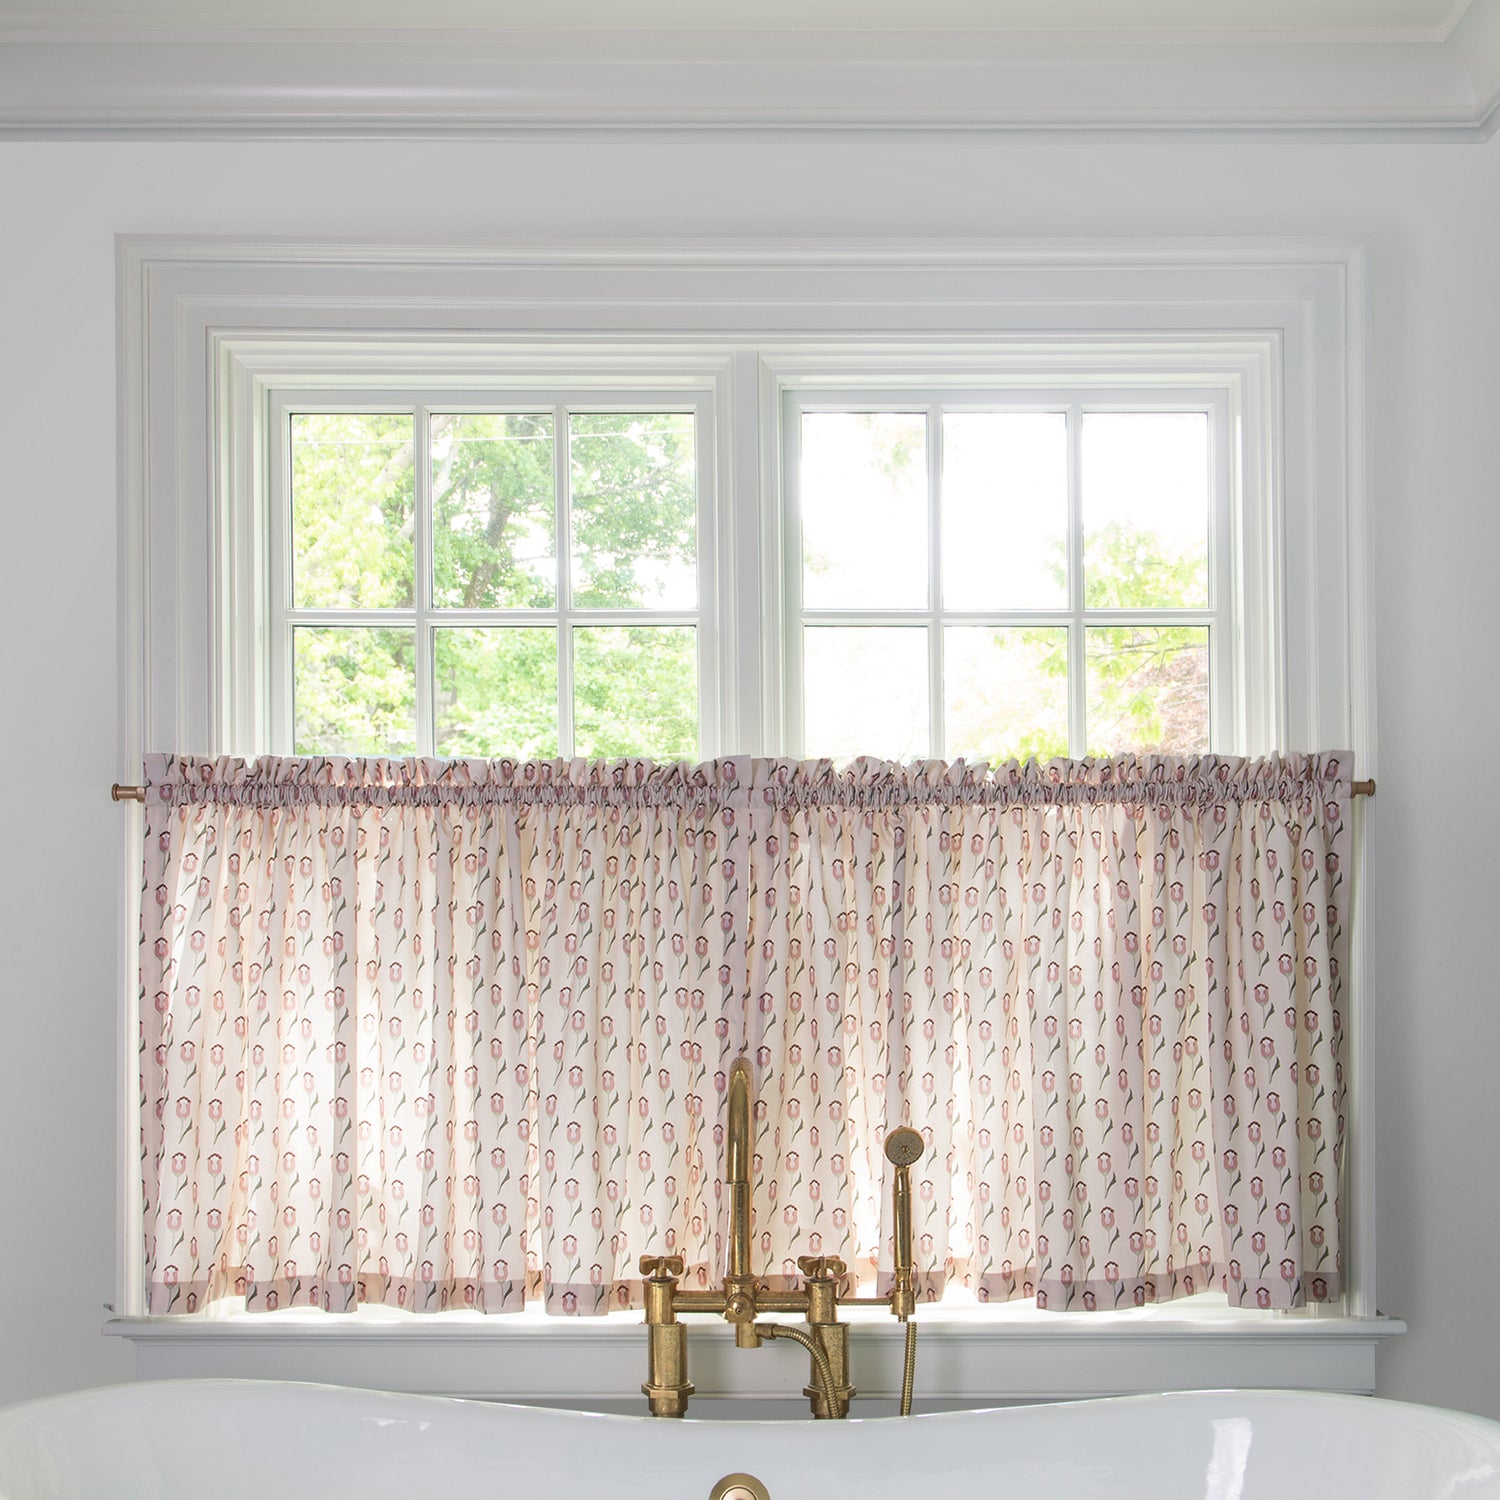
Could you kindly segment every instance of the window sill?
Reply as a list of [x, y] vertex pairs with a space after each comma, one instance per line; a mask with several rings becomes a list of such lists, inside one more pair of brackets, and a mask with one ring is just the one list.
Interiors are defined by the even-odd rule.
[[[1373, 1394], [1379, 1341], [1405, 1331], [1405, 1323], [1387, 1317], [1307, 1316], [1289, 1318], [1215, 1308], [1181, 1316], [1168, 1307], [1141, 1314], [1038, 1314], [1031, 1310], [928, 1309], [919, 1314], [918, 1382], [919, 1408], [1138, 1393], [1168, 1389], [1296, 1388]], [[103, 1329], [135, 1344], [141, 1379], [190, 1378], [296, 1379], [432, 1394], [640, 1411], [639, 1385], [645, 1373], [646, 1342], [639, 1314], [584, 1320], [525, 1313], [505, 1318], [365, 1316], [331, 1319], [315, 1314], [267, 1314], [185, 1319], [115, 1317]], [[768, 1345], [754, 1357], [736, 1352], [728, 1326], [703, 1317], [688, 1322], [695, 1415], [710, 1416], [718, 1399], [764, 1403], [755, 1416], [795, 1397], [806, 1380], [805, 1354], [786, 1344]], [[900, 1387], [902, 1340], [894, 1323], [878, 1314], [851, 1317], [851, 1359], [863, 1415], [878, 1415]]]

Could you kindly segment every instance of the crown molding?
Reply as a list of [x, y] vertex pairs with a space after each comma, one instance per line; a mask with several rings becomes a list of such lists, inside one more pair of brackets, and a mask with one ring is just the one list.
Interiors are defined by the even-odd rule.
[[1487, 139], [1500, 127], [1500, 3], [1478, 3], [1461, 14], [1446, 40], [1463, 58], [1471, 79], [1476, 101], [1475, 113], [1478, 130]]
[[570, 32], [95, 31], [11, 32], [0, 37], [0, 138], [428, 138], [724, 134], [881, 135], [910, 132], [1470, 141], [1487, 137], [1500, 106], [1500, 0], [1474, 0], [1446, 38], [1418, 43], [1099, 41], [924, 33], [846, 37], [759, 33], [646, 34]]
[[759, 0], [753, 9], [731, 3], [705, 7], [700, 0], [638, 0], [626, 15], [615, 0], [572, 0], [567, 8], [540, 9], [524, 0], [430, 0], [416, 8], [407, 0], [7, 0], [0, 12], [0, 34], [118, 32], [342, 30], [350, 34], [386, 29], [411, 34], [483, 30], [517, 34], [596, 33], [613, 28], [660, 38], [696, 33], [792, 34], [815, 42], [820, 36], [846, 48], [850, 37], [894, 33], [905, 41], [978, 32], [998, 41], [1095, 38], [1114, 44], [1177, 42], [1417, 43], [1444, 40], [1477, 0], [1217, 0], [1210, 6], [1199, 0], [1116, 0], [932, 0], [918, 11], [903, 0], [823, 0], [812, 8], [802, 0]]

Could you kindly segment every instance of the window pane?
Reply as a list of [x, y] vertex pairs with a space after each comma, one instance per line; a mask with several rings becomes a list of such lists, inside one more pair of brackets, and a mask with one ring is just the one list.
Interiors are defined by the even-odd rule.
[[964, 610], [1059, 609], [1068, 607], [1068, 502], [1066, 418], [1061, 414], [977, 414], [946, 414], [943, 423], [942, 494], [943, 516], [943, 607]]
[[697, 759], [699, 742], [696, 630], [690, 627], [588, 627], [573, 631], [575, 755], [589, 757], [646, 756], [661, 759]]
[[413, 602], [413, 524], [414, 518], [413, 419], [410, 414], [297, 414], [291, 420], [293, 604], [299, 608], [410, 607]]
[[511, 756], [521, 760], [558, 755], [557, 632], [547, 628], [444, 629], [434, 632], [436, 753], [442, 756]]
[[803, 415], [800, 492], [803, 545], [803, 604], [810, 609], [879, 608], [922, 608], [928, 604], [928, 539], [925, 416], [921, 413], [825, 413]]
[[409, 755], [416, 751], [416, 683], [415, 634], [414, 630], [346, 628], [297, 628], [294, 632], [294, 754]]
[[1141, 625], [1086, 630], [1087, 692], [1087, 754], [1102, 755], [1131, 751], [1157, 751], [1171, 753], [1203, 753], [1209, 750], [1209, 632], [1207, 628]]
[[928, 691], [927, 631], [922, 627], [809, 627], [804, 629], [804, 738], [807, 755], [843, 761], [862, 756], [901, 760], [929, 755], [931, 742]]
[[1178, 608], [1207, 606], [1209, 600], [1208, 541], [1209, 498], [1208, 421], [1204, 413], [1086, 414], [1083, 416], [1081, 473], [1084, 529], [1085, 603], [1090, 608]]
[[557, 584], [553, 423], [551, 415], [509, 414], [433, 415], [431, 419], [434, 537], [434, 604], [441, 608], [549, 607], [555, 604]]
[[946, 756], [994, 760], [1065, 757], [1069, 751], [1067, 674], [1068, 670], [1068, 633], [1066, 628], [948, 627], [944, 633], [944, 667]]
[[613, 414], [571, 415], [572, 575], [574, 603], [593, 608], [691, 609], [697, 604], [695, 424], [691, 413]]

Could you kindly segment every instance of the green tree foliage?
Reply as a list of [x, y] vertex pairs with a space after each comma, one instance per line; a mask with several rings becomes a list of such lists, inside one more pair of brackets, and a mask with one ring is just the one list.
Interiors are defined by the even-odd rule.
[[575, 632], [575, 733], [580, 752], [607, 758], [643, 754], [659, 759], [696, 758], [698, 744], [696, 632], [689, 628], [631, 627], [589, 627]]
[[[1203, 627], [1160, 624], [1087, 628], [1087, 752], [1100, 756], [1122, 750], [1180, 752], [1208, 749], [1208, 631]], [[1201, 606], [1207, 599], [1206, 552], [1202, 549], [1173, 551], [1158, 534], [1116, 521], [1096, 529], [1085, 539], [1084, 607], [1160, 611]]]
[[[1208, 749], [1208, 630], [1200, 625], [1138, 624], [1085, 627], [1086, 745], [1089, 756], [1132, 752], [1189, 753]], [[1202, 604], [1206, 595], [1204, 553], [1172, 550], [1157, 533], [1116, 522], [1095, 530], [1085, 541], [1084, 607], [1163, 612]], [[995, 630], [994, 639], [1017, 664], [1012, 673], [1011, 705], [1047, 699], [1047, 682], [1055, 683], [1050, 700], [1054, 705], [1070, 671], [1066, 633], [1052, 628]], [[1067, 735], [1022, 712], [1007, 721], [1010, 705], [996, 701], [990, 743], [979, 747], [992, 754], [1000, 746], [1018, 758], [1066, 755]], [[1067, 564], [1061, 548], [1052, 565], [1055, 575], [1065, 582]], [[1016, 733], [1016, 720], [1027, 726]]]
[[1129, 751], [1192, 753], [1208, 750], [1208, 630], [1200, 626], [1134, 625], [1121, 627], [1088, 628], [1086, 635], [1088, 686], [1087, 735], [1088, 754], [1101, 755]]
[[432, 417], [434, 605], [442, 609], [552, 608], [556, 604], [557, 583], [553, 417], [549, 414], [463, 414]]
[[[675, 414], [574, 413], [568, 453], [571, 533], [560, 548], [556, 528], [557, 435], [552, 414], [438, 414], [431, 419], [432, 599], [437, 610], [553, 610], [558, 602], [560, 550], [577, 606], [599, 610], [692, 609], [696, 603], [695, 473], [691, 416]], [[383, 610], [412, 607], [416, 592], [415, 483], [416, 435], [411, 414], [299, 414], [292, 423], [293, 601], [297, 609]], [[556, 628], [530, 614], [510, 623], [440, 622], [433, 639], [433, 710], [438, 754], [537, 757], [559, 753]], [[698, 750], [697, 641], [692, 628], [609, 623], [576, 628], [571, 643], [576, 754], [692, 758]], [[299, 753], [409, 754], [417, 750], [417, 632], [372, 621], [369, 625], [300, 625], [294, 639], [295, 745]], [[946, 636], [949, 752], [996, 759], [1067, 754], [1067, 632], [1055, 627], [954, 627]], [[1207, 734], [1207, 630], [1163, 623], [1086, 628], [1088, 751], [1204, 748]], [[1164, 611], [1201, 605], [1207, 590], [1202, 552], [1175, 553], [1155, 533], [1113, 522], [1085, 538], [1085, 608]], [[903, 474], [913, 459], [903, 430], [876, 433], [872, 460], [889, 476]], [[1067, 560], [1061, 547], [1051, 567], [1065, 585]]]
[[610, 413], [576, 415], [572, 420], [571, 471], [575, 605], [593, 608], [645, 607], [674, 608], [695, 606], [696, 490], [691, 416], [681, 415], [642, 416]]
[[[1069, 632], [1057, 626], [947, 627], [944, 638], [944, 690], [947, 752], [973, 759], [1046, 759], [1068, 755]], [[1088, 754], [1206, 750], [1208, 742], [1208, 633], [1205, 627], [1162, 623], [1085, 627], [1085, 738]], [[1207, 601], [1207, 548], [1179, 545], [1148, 527], [1114, 521], [1089, 528], [1084, 536], [1084, 608], [1161, 613], [1203, 606]], [[922, 420], [885, 413], [864, 413], [847, 418], [859, 431], [866, 460], [895, 490], [922, 456]], [[1067, 542], [1059, 541], [1047, 567], [1059, 601], [1069, 596]], [[804, 560], [809, 572], [827, 572], [831, 559], [807, 551]]]
[[297, 415], [292, 421], [293, 602], [297, 608], [410, 608], [414, 589], [413, 531], [415, 503], [413, 475], [413, 421], [410, 415], [332, 415]]
[[305, 754], [332, 753], [408, 755], [416, 752], [415, 667], [415, 631], [406, 630], [317, 628], [297, 627], [294, 645], [296, 751]]
[[435, 633], [435, 677], [436, 741], [440, 754], [456, 756], [508, 755], [523, 759], [555, 757], [559, 752], [556, 631], [548, 628], [442, 628]]
[[[556, 437], [551, 414], [434, 415], [431, 430], [433, 604], [439, 610], [550, 609], [558, 602], [558, 547], [555, 532]], [[681, 414], [575, 415], [569, 459], [573, 524], [569, 562], [576, 604], [597, 609], [692, 608], [696, 601], [695, 474], [691, 418]], [[385, 609], [411, 606], [416, 574], [413, 422], [410, 415], [308, 414], [294, 418], [292, 438], [294, 597], [297, 608]], [[435, 745], [439, 754], [545, 756], [558, 754], [557, 631], [524, 616], [514, 624], [459, 622], [434, 633]], [[698, 703], [695, 633], [679, 627], [580, 629], [574, 639], [576, 754], [696, 755]], [[301, 626], [294, 647], [296, 748], [299, 753], [411, 753], [416, 744], [416, 632], [403, 628]]]

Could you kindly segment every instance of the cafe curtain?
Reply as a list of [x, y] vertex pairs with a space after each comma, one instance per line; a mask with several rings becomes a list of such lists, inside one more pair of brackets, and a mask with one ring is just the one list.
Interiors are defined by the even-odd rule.
[[142, 1175], [148, 1311], [175, 1314], [241, 1295], [247, 1307], [518, 1310], [531, 1298], [560, 1313], [600, 1313], [638, 1301], [641, 1252], [682, 1254], [690, 1287], [715, 1284], [723, 1268], [723, 1103], [729, 1062], [745, 1053], [754, 1066], [755, 1253], [770, 1285], [791, 1281], [799, 1253], [841, 1255], [868, 1291], [890, 1267], [886, 1131], [915, 1125], [928, 1145], [914, 1173], [918, 1278], [925, 1297], [958, 1280], [984, 1301], [1031, 1297], [1049, 1309], [1114, 1309], [1222, 1287], [1235, 1305], [1280, 1309], [1339, 1297], [1351, 759], [1329, 754], [1256, 760], [1159, 757], [995, 765], [726, 759], [708, 763], [298, 758], [148, 760], [140, 960]]

